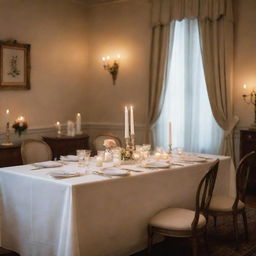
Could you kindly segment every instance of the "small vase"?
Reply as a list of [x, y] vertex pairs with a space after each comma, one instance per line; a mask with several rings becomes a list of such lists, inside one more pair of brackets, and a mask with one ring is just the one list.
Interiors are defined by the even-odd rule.
[[106, 148], [105, 153], [105, 162], [111, 162], [113, 159], [113, 154], [111, 149], [110, 148]]

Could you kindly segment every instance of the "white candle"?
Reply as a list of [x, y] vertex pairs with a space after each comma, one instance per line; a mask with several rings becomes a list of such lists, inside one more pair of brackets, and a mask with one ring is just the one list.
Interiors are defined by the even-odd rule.
[[77, 113], [76, 118], [76, 134], [81, 134], [82, 133], [81, 124], [81, 114], [79, 113]]
[[128, 109], [126, 105], [125, 108], [125, 138], [129, 138], [129, 126], [128, 113]]
[[69, 120], [68, 122], [67, 120], [67, 135], [70, 136], [74, 136], [75, 134], [75, 127], [74, 122]]
[[169, 146], [173, 145], [172, 144], [172, 125], [170, 121], [169, 123]]
[[10, 121], [10, 111], [8, 108], [6, 111], [6, 119], [7, 125]]
[[131, 105], [130, 110], [130, 127], [131, 135], [135, 135], [134, 128], [134, 117], [133, 108]]
[[102, 167], [103, 163], [103, 158], [101, 156], [97, 156], [96, 159], [96, 166], [98, 167]]

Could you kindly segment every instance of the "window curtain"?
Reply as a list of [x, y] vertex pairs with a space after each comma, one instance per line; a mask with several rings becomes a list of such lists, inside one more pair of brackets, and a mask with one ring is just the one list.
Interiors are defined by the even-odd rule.
[[223, 130], [217, 125], [212, 113], [207, 92], [203, 67], [199, 36], [198, 21], [194, 19], [185, 19], [181, 21], [175, 21], [174, 41], [172, 51], [172, 58], [169, 58], [167, 72], [165, 99], [161, 113], [154, 127], [154, 141], [157, 142], [157, 146], [161, 146], [168, 150], [168, 125], [170, 120], [172, 123], [172, 148], [182, 147], [188, 152], [192, 152], [218, 154], [221, 141], [223, 134]]
[[149, 90], [148, 113], [147, 131], [146, 136], [146, 141], [152, 143], [153, 145], [152, 127], [160, 115], [163, 104], [163, 100], [166, 88], [165, 84], [166, 76], [167, 64], [167, 60], [166, 56], [171, 52], [172, 43], [173, 39], [174, 23], [163, 24], [157, 21], [152, 28], [151, 56], [150, 63], [150, 71]]
[[[232, 82], [233, 68], [233, 17], [232, 0], [153, 0], [152, 5], [152, 16], [153, 24], [157, 23], [166, 26], [173, 20], [194, 19], [198, 19], [199, 21], [201, 44], [204, 70], [208, 94], [213, 115], [216, 121], [224, 131], [224, 138], [222, 144], [222, 154], [233, 156], [233, 148], [232, 135], [233, 129], [238, 121], [238, 117], [233, 116]], [[152, 106], [152, 100], [149, 96], [149, 105], [148, 128], [152, 127], [157, 119], [161, 110], [162, 104], [162, 99], [165, 92], [164, 76], [160, 76], [160, 68], [155, 68], [156, 75], [152, 76], [152, 68], [150, 72], [151, 75], [150, 80], [151, 84], [149, 92], [152, 98], [152, 93], [157, 87], [162, 93], [154, 94], [159, 100], [154, 103], [159, 105]], [[153, 32], [152, 48], [152, 52], [157, 50], [163, 37], [155, 38]], [[163, 60], [166, 66], [167, 56], [166, 49], [162, 56]], [[154, 83], [153, 77], [158, 77], [158, 83]], [[152, 112], [153, 107], [159, 111]], [[160, 82], [164, 85], [159, 86]], [[153, 60], [151, 57], [151, 66]]]

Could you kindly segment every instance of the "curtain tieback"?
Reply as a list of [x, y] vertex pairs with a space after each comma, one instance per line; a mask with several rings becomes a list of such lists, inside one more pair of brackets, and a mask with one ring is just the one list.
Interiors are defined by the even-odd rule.
[[228, 138], [226, 137], [229, 136], [235, 127], [239, 120], [239, 117], [238, 116], [234, 116], [234, 117], [230, 124], [228, 129], [226, 130], [224, 130], [224, 138]]

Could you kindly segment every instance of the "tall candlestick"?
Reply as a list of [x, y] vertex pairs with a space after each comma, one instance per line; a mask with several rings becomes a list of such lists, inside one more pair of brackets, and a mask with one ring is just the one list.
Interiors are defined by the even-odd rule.
[[128, 113], [128, 109], [126, 105], [125, 107], [125, 137], [126, 139], [129, 138], [129, 126]]
[[79, 113], [77, 113], [76, 118], [76, 134], [81, 134], [82, 133], [81, 124], [81, 114]]
[[134, 117], [133, 108], [131, 105], [130, 110], [130, 127], [131, 135], [134, 135], [135, 134], [134, 129]]
[[170, 121], [169, 123], [169, 146], [173, 145], [172, 144], [172, 125]]

